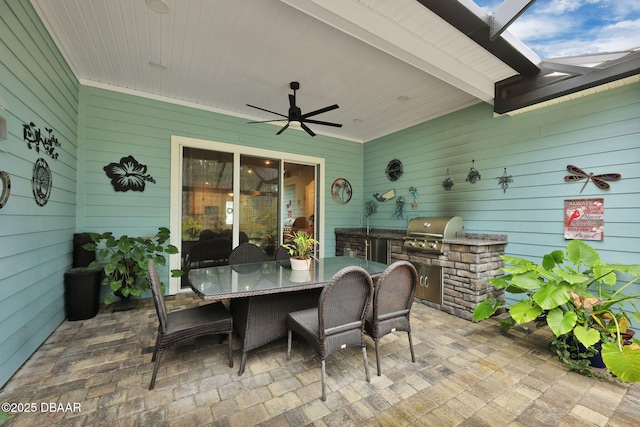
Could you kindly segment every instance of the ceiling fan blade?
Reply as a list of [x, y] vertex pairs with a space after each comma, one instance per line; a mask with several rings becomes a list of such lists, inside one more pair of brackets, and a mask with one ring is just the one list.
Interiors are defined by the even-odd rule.
[[316, 135], [310, 128], [303, 123], [301, 121], [301, 126], [308, 134], [312, 136], [312, 137]]
[[326, 112], [339, 108], [340, 107], [336, 104], [317, 110], [304, 114], [300, 118], [305, 119], [312, 116]]
[[342, 127], [342, 124], [333, 123], [329, 122], [321, 121], [310, 119], [306, 119], [305, 121], [306, 123], [310, 123], [328, 126], [338, 127]]
[[278, 115], [279, 116], [287, 118], [289, 117], [283, 114], [279, 113], [269, 110], [263, 108], [248, 104], [246, 104], [247, 106], [261, 110], [267, 112]]
[[275, 119], [271, 120], [257, 121], [251, 121], [247, 122], [248, 124], [265, 123], [278, 122], [282, 122], [285, 120], [281, 119]]
[[279, 135], [285, 130], [289, 127], [289, 123], [288, 123], [282, 127], [276, 134], [277, 135]]

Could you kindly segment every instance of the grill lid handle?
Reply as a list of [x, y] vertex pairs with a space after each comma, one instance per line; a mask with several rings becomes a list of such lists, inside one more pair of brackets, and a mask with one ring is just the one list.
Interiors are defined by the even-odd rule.
[[408, 238], [418, 237], [429, 237], [442, 238], [443, 236], [443, 234], [428, 233], [420, 232], [412, 232], [406, 237]]

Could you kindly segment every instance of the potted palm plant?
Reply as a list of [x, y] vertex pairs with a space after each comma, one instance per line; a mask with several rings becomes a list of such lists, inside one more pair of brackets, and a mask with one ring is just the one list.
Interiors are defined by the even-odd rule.
[[508, 316], [501, 320], [501, 328], [507, 329], [517, 324], [535, 322], [539, 325], [547, 325], [555, 336], [549, 346], [569, 368], [588, 375], [598, 375], [591, 370], [591, 357], [599, 355], [611, 374], [626, 382], [640, 382], [640, 341], [628, 337], [632, 332], [630, 325], [632, 318], [638, 325], [640, 317], [636, 304], [640, 301], [640, 294], [637, 290], [640, 277], [640, 264], [608, 264], [603, 262], [595, 249], [580, 240], [573, 240], [567, 244], [566, 251], [556, 250], [544, 256], [541, 265], [519, 257], [502, 256], [509, 266], [502, 269], [507, 275], [489, 280], [492, 285], [523, 297], [515, 303], [505, 304], [494, 298], [487, 299], [478, 305], [474, 312], [474, 321], [486, 319], [502, 308], [509, 308]]
[[282, 245], [289, 251], [291, 256], [290, 261], [292, 270], [304, 270], [309, 269], [315, 247], [319, 242], [316, 240], [304, 230], [298, 230], [291, 233], [289, 237], [290, 241]]
[[[173, 254], [178, 253], [177, 247], [168, 243], [170, 231], [167, 227], [160, 227], [158, 233], [149, 237], [134, 237], [123, 235], [117, 238], [113, 236], [113, 232], [97, 233], [89, 233], [94, 243], [88, 243], [83, 246], [84, 250], [96, 251], [98, 260], [105, 263], [103, 266], [105, 275], [102, 285], [110, 287], [113, 293], [106, 297], [105, 304], [110, 304], [115, 301], [115, 295], [125, 300], [131, 297], [140, 297], [144, 291], [150, 288], [150, 284], [146, 263], [148, 259], [153, 259], [157, 265], [166, 265], [166, 254]], [[182, 275], [182, 270], [171, 270], [172, 277], [178, 277]], [[88, 267], [92, 268], [98, 266], [98, 261], [93, 261]]]

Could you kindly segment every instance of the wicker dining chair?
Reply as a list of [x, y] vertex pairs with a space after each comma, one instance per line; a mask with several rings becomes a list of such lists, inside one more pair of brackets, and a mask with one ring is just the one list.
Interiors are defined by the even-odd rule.
[[265, 252], [260, 248], [256, 245], [251, 243], [242, 243], [235, 247], [229, 256], [229, 260], [228, 261], [229, 265], [235, 265], [253, 263], [263, 262], [267, 260], [267, 256]]
[[189, 269], [215, 266], [220, 265], [225, 265], [228, 263], [228, 259], [232, 251], [231, 246], [231, 240], [219, 238], [214, 238], [197, 242], [190, 250], [185, 261], [185, 274], [188, 274]]
[[401, 331], [407, 332], [412, 362], [415, 362], [415, 355], [412, 343], [410, 320], [410, 312], [414, 299], [418, 277], [415, 267], [409, 261], [397, 261], [386, 268], [376, 281], [372, 305], [369, 309], [365, 318], [365, 332], [374, 340], [375, 346], [377, 370], [377, 376], [381, 375], [379, 348], [379, 340], [384, 336], [392, 332]]
[[349, 266], [336, 273], [322, 291], [320, 295], [318, 307], [289, 313], [286, 320], [288, 333], [287, 360], [291, 358], [292, 332], [296, 332], [306, 340], [321, 358], [322, 394], [322, 400], [326, 402], [325, 365], [325, 359], [331, 354], [348, 346], [360, 346], [362, 349], [367, 383], [370, 381], [364, 333], [364, 319], [373, 291], [373, 282], [366, 270], [357, 266]]
[[156, 312], [159, 320], [159, 326], [152, 361], [155, 362], [149, 389], [151, 391], [154, 387], [162, 353], [166, 349], [182, 341], [206, 335], [219, 334], [227, 334], [228, 348], [229, 366], [233, 368], [232, 347], [232, 339], [233, 323], [232, 318], [224, 305], [220, 302], [209, 304], [167, 313], [162, 290], [155, 262], [149, 258], [147, 265]]
[[291, 254], [289, 253], [289, 249], [281, 245], [276, 251], [275, 256], [275, 260], [278, 261], [286, 261], [290, 259], [291, 258]]

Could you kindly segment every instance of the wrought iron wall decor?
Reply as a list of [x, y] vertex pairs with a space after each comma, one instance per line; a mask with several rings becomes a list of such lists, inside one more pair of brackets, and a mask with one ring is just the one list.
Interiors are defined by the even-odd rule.
[[373, 196], [377, 201], [381, 202], [385, 202], [394, 198], [395, 198], [395, 189], [391, 189], [381, 195], [378, 193], [373, 194]]
[[471, 167], [466, 179], [467, 182], [474, 183], [481, 179], [481, 176], [479, 172], [474, 166], [475, 160], [472, 160], [472, 167]]
[[8, 173], [4, 171], [0, 171], [0, 209], [5, 206], [10, 194], [11, 184], [10, 177]]
[[410, 188], [409, 186], [409, 191], [412, 195], [413, 197], [412, 205], [412, 209], [416, 210], [418, 207], [418, 191], [416, 187], [411, 186]]
[[139, 163], [132, 155], [121, 158], [120, 163], [112, 163], [102, 168], [110, 179], [115, 191], [121, 192], [125, 192], [129, 190], [142, 192], [145, 188], [145, 182], [156, 183], [155, 179], [147, 173], [147, 166]]
[[52, 186], [52, 174], [47, 162], [42, 158], [38, 158], [34, 165], [32, 180], [32, 188], [35, 200], [38, 206], [45, 206], [51, 194]]
[[403, 197], [401, 196], [396, 199], [396, 207], [394, 212], [392, 216], [392, 218], [396, 218], [401, 219], [403, 218], [403, 213], [405, 201]]
[[[7, 126], [6, 119], [4, 116], [0, 116], [0, 140], [6, 140], [7, 138]], [[1, 109], [1, 105], [0, 107]]]
[[400, 160], [396, 159], [392, 159], [388, 164], [385, 170], [385, 174], [390, 181], [396, 181], [403, 173], [403, 166]]
[[365, 212], [367, 216], [370, 216], [376, 213], [377, 211], [377, 203], [374, 203], [376, 202], [372, 200], [365, 202]]
[[336, 203], [341, 204], [346, 204], [351, 200], [352, 196], [352, 187], [350, 183], [347, 179], [343, 178], [337, 178], [332, 184], [331, 188], [331, 192], [332, 198]]
[[447, 174], [445, 179], [442, 184], [442, 186], [445, 190], [446, 191], [450, 191], [454, 185], [454, 183], [449, 173], [449, 169], [447, 169]]
[[506, 189], [508, 188], [509, 184], [513, 182], [513, 178], [511, 175], [507, 175], [507, 169], [505, 166], [503, 174], [501, 177], [496, 177], [500, 186], [502, 187], [504, 193], [506, 193]]
[[572, 175], [565, 176], [564, 179], [566, 182], [577, 181], [584, 179], [586, 180], [583, 186], [580, 191], [581, 194], [589, 181], [590, 180], [599, 188], [603, 190], [607, 190], [611, 187], [606, 181], [615, 181], [621, 178], [621, 174], [617, 173], [609, 173], [594, 175], [594, 173], [587, 173], [579, 167], [572, 165], [567, 165], [567, 169]]
[[55, 151], [55, 148], [61, 146], [61, 144], [53, 134], [53, 129], [45, 128], [48, 134], [46, 137], [43, 137], [41, 130], [32, 122], [28, 124], [23, 124], [23, 138], [29, 149], [35, 149], [38, 154], [40, 151], [40, 146], [42, 145], [44, 152], [57, 161], [58, 155]]

